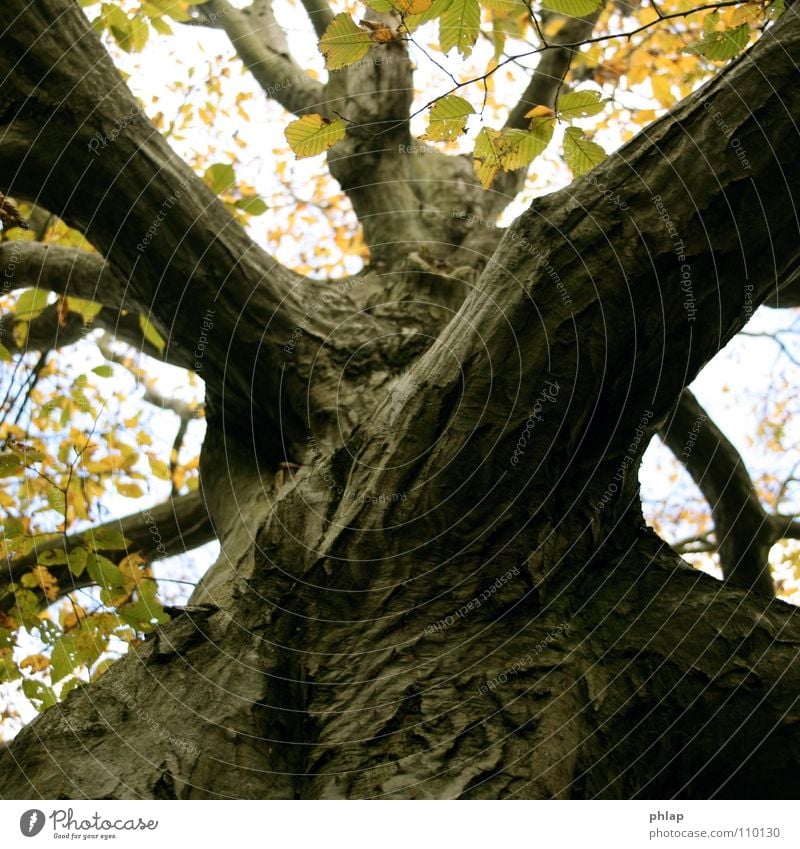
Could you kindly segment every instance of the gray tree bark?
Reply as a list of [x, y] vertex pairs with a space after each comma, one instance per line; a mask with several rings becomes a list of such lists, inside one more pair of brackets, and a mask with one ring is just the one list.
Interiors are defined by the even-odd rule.
[[[66, 0], [9, 0], [14, 25], [0, 42], [0, 190], [30, 196], [86, 232], [129, 293], [131, 308], [148, 312], [163, 330], [175, 361], [190, 365], [203, 311], [215, 304], [213, 340], [203, 362], [210, 422], [201, 465], [204, 497], [223, 551], [184, 611], [90, 686], [80, 688], [21, 732], [0, 758], [0, 796], [9, 798], [678, 797], [790, 796], [800, 758], [800, 610], [693, 571], [644, 525], [635, 471], [650, 434], [665, 422], [686, 384], [800, 264], [797, 214], [800, 21], [791, 7], [746, 55], [580, 181], [537, 201], [503, 234], [487, 229], [484, 253], [472, 250], [477, 204], [444, 219], [449, 198], [407, 162], [395, 170], [407, 129], [408, 76], [403, 60], [377, 71], [334, 74], [323, 95], [348, 110], [360, 92], [371, 92], [365, 122], [397, 121], [391, 147], [379, 151], [357, 125], [330, 167], [375, 228], [366, 232], [376, 261], [363, 275], [331, 285], [298, 278], [253, 244], [141, 117], [99, 161], [85, 152], [91, 134], [135, 106], [76, 6]], [[397, 178], [370, 191], [347, 168], [360, 155]], [[177, 184], [185, 188], [145, 252], [136, 247]], [[747, 171], [709, 114], [720, 113], [749, 153]], [[619, 194], [629, 209], [609, 204], [598, 185]], [[395, 234], [387, 239], [388, 208], [398, 209]], [[463, 177], [468, 203], [479, 204], [477, 188]], [[420, 226], [425, 210], [441, 228]]]

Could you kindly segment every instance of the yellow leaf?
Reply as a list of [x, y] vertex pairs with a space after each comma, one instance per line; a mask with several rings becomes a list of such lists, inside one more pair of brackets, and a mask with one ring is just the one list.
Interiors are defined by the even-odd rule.
[[26, 657], [19, 663], [19, 667], [23, 669], [29, 669], [33, 672], [39, 672], [49, 667], [50, 663], [49, 658], [42, 654], [34, 654]]
[[535, 118], [539, 117], [546, 118], [554, 117], [555, 113], [551, 108], [544, 105], [536, 105], [523, 117], [530, 118]]
[[285, 130], [285, 137], [290, 147], [298, 159], [314, 156], [324, 152], [345, 137], [345, 125], [343, 119], [328, 120], [317, 114], [304, 116], [290, 123]]
[[500, 142], [501, 132], [484, 126], [477, 136], [473, 158], [473, 165], [475, 173], [484, 188], [488, 189], [501, 166], [500, 159]]
[[343, 68], [356, 62], [363, 58], [369, 50], [372, 44], [371, 34], [366, 30], [358, 27], [349, 15], [344, 12], [336, 15], [324, 32], [319, 43], [319, 48], [324, 58], [327, 70], [335, 70]]
[[126, 483], [118, 481], [115, 481], [116, 488], [122, 495], [131, 498], [138, 498], [143, 496], [143, 492], [139, 485], [135, 483]]
[[433, 140], [446, 141], [455, 139], [465, 131], [466, 122], [469, 115], [474, 114], [474, 110], [469, 102], [457, 95], [449, 95], [437, 101], [431, 108], [427, 133], [422, 138], [426, 140]]

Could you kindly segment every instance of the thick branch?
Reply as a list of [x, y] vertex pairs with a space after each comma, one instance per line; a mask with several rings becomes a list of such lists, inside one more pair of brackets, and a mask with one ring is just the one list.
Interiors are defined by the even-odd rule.
[[56, 293], [98, 302], [113, 310], [133, 308], [125, 303], [127, 286], [125, 280], [109, 267], [99, 254], [77, 249], [31, 241], [12, 241], [0, 244], [0, 263], [9, 290], [36, 286]]
[[[256, 441], [266, 460], [272, 461], [285, 444], [303, 440], [291, 415], [295, 403], [284, 401], [281, 417], [281, 350], [306, 311], [294, 287], [304, 279], [287, 271], [259, 248], [146, 119], [77, 5], [69, 0], [44, 0], [35, 4], [11, 0], [5, 10], [14, 23], [0, 34], [0, 73], [5, 81], [0, 103], [0, 173], [21, 196], [39, 198], [47, 208], [89, 237], [118, 276], [128, 282], [127, 293], [132, 305], [154, 322], [167, 342], [167, 359], [202, 371], [213, 407], [222, 419], [222, 398], [225, 404], [225, 427], [248, 427], [254, 416], [260, 421]], [[196, 355], [200, 338], [205, 336], [202, 363]], [[253, 385], [253, 372], [261, 372], [267, 377]], [[291, 371], [282, 386], [291, 389]]]
[[[216, 538], [201, 492], [197, 491], [176, 497], [156, 506], [98, 526], [87, 531], [68, 535], [66, 539], [61, 535], [46, 536], [30, 554], [3, 563], [2, 574], [4, 583], [18, 583], [21, 577], [32, 569], [47, 552], [68, 552], [82, 544], [94, 549], [93, 534], [101, 538], [104, 531], [119, 532], [130, 542], [126, 549], [99, 549], [100, 553], [116, 562], [129, 553], [140, 551], [149, 561], [174, 556], [190, 551]], [[89, 585], [93, 582], [86, 572], [76, 578], [67, 566], [51, 565], [47, 568], [58, 581], [60, 596]], [[14, 605], [13, 593], [0, 599], [0, 609], [6, 612]], [[48, 601], [40, 591], [41, 602], [44, 607]]]
[[21, 321], [13, 314], [0, 315], [0, 341], [10, 352], [22, 354], [34, 351], [39, 352], [67, 347], [79, 341], [95, 328], [103, 328], [119, 340], [156, 359], [166, 361], [161, 351], [144, 336], [138, 315], [132, 313], [120, 314], [104, 309], [99, 312], [87, 326], [79, 314], [72, 312], [63, 315], [55, 303], [47, 307], [33, 320], [24, 322], [28, 325], [24, 338], [16, 336], [14, 328]]
[[[557, 524], [566, 510], [579, 510], [592, 533], [602, 534], [638, 502], [635, 459], [650, 430], [670, 411], [683, 389], [707, 361], [739, 331], [757, 305], [773, 291], [775, 279], [789, 279], [800, 267], [800, 237], [795, 198], [800, 179], [800, 161], [793, 151], [799, 141], [800, 88], [793, 84], [800, 61], [800, 18], [791, 7], [752, 49], [669, 114], [649, 127], [593, 171], [564, 190], [536, 200], [507, 232], [491, 262], [457, 315], [362, 432], [352, 486], [377, 492], [407, 492], [410, 479], [429, 482], [394, 512], [410, 517], [422, 507], [447, 502], [453, 523], [447, 533], [471, 540], [502, 522], [510, 535], [529, 524], [531, 511], [546, 511]], [[500, 487], [513, 507], [501, 518], [494, 515], [492, 494]], [[339, 520], [344, 526], [365, 512], [343, 506]], [[722, 115], [734, 135], [721, 133], [714, 115]], [[608, 202], [606, 188], [624, 200], [628, 208]], [[464, 477], [464, 457], [476, 458], [468, 477]], [[747, 150], [746, 164], [736, 151]]]
[[775, 534], [772, 519], [763, 509], [743, 460], [734, 446], [716, 425], [689, 390], [685, 389], [671, 417], [660, 429], [659, 434], [677, 459], [684, 465], [711, 508], [721, 565], [725, 578], [735, 584], [768, 595], [774, 595], [775, 590], [768, 563], [769, 549], [780, 537]]
[[332, 22], [334, 15], [327, 0], [301, 0], [318, 37], [322, 36], [330, 23]]
[[297, 115], [320, 111], [323, 98], [323, 85], [311, 77], [291, 56], [284, 32], [274, 17], [271, 0], [258, 0], [243, 10], [238, 10], [222, 0], [216, 0], [204, 4], [204, 9], [216, 16], [216, 22], [224, 29], [239, 57], [268, 96], [274, 99], [289, 111]]

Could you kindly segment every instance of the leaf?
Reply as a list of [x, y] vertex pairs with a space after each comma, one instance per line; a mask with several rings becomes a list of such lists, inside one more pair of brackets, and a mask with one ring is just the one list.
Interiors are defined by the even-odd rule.
[[515, 129], [503, 131], [500, 141], [499, 154], [501, 167], [506, 171], [516, 170], [527, 166], [546, 149], [552, 138], [555, 126], [555, 119], [535, 119], [529, 131]]
[[500, 161], [500, 142], [501, 132], [484, 126], [477, 136], [473, 158], [473, 166], [477, 177], [484, 188], [488, 189], [501, 166]]
[[148, 456], [149, 463], [151, 470], [156, 477], [162, 480], [169, 480], [171, 476], [169, 465], [163, 461], [154, 456]]
[[478, 0], [450, 0], [440, 18], [439, 27], [439, 36], [440, 48], [444, 54], [456, 47], [463, 58], [469, 57], [479, 34], [481, 14], [480, 7]]
[[75, 638], [70, 635], [66, 635], [59, 638], [54, 645], [51, 656], [51, 680], [54, 684], [66, 676], [72, 673], [75, 668], [77, 661], [77, 649]]
[[239, 209], [248, 214], [254, 216], [259, 216], [267, 212], [269, 208], [265, 201], [258, 195], [248, 195], [235, 201], [235, 206]]
[[163, 353], [166, 343], [160, 335], [155, 327], [144, 315], [139, 314], [139, 325], [145, 339], [157, 349], [159, 353]]
[[317, 114], [304, 116], [292, 122], [286, 127], [285, 134], [286, 140], [298, 159], [314, 156], [324, 152], [345, 137], [345, 125], [343, 119], [328, 120]]
[[17, 227], [25, 230], [29, 229], [27, 222], [21, 214], [14, 201], [0, 193], [0, 221], [3, 225], [4, 231]]
[[120, 47], [126, 52], [140, 52], [147, 43], [149, 35], [149, 26], [139, 15], [129, 19], [124, 15], [125, 24], [116, 21], [109, 26], [109, 30]]
[[543, 0], [543, 7], [552, 11], [561, 13], [571, 17], [585, 17], [593, 13], [601, 6], [602, 0]]
[[66, 497], [63, 491], [55, 487], [50, 487], [47, 492], [47, 500], [50, 507], [54, 510], [63, 515], [66, 509]]
[[86, 569], [93, 582], [106, 589], [112, 588], [115, 589], [124, 586], [124, 578], [118, 567], [107, 558], [101, 555], [90, 552], [87, 557]]
[[524, 117], [529, 118], [547, 118], [555, 116], [555, 112], [549, 107], [541, 104], [533, 107]]
[[230, 190], [235, 184], [236, 180], [235, 169], [230, 163], [214, 163], [207, 168], [204, 173], [204, 179], [207, 184], [215, 194], [221, 195]]
[[103, 304], [89, 300], [78, 298], [71, 296], [67, 296], [67, 309], [80, 315], [85, 325], [90, 323], [94, 318], [103, 308]]
[[22, 689], [24, 694], [34, 705], [39, 713], [56, 704], [57, 700], [54, 692], [51, 688], [39, 681], [29, 678], [22, 679]]
[[16, 320], [22, 320], [29, 321], [38, 317], [47, 305], [49, 294], [46, 290], [35, 288], [23, 291], [16, 302], [14, 310]]
[[14, 476], [23, 469], [23, 464], [20, 458], [15, 455], [4, 454], [0, 456], [0, 478], [5, 478]]
[[558, 117], [563, 120], [571, 120], [596, 115], [603, 111], [605, 104], [600, 93], [594, 90], [581, 90], [568, 92], [559, 97], [557, 105]]
[[717, 61], [724, 61], [735, 57], [747, 46], [750, 35], [750, 27], [745, 24], [734, 29], [708, 32], [700, 41], [686, 48], [688, 52], [699, 54], [708, 60]]
[[564, 157], [574, 176], [580, 176], [588, 172], [606, 157], [606, 153], [601, 146], [587, 137], [582, 130], [576, 127], [568, 127], [565, 132], [564, 139]]
[[427, 133], [420, 138], [427, 140], [449, 141], [456, 138], [465, 131], [467, 117], [475, 112], [470, 103], [463, 98], [455, 95], [449, 95], [436, 102], [430, 110]]
[[76, 548], [69, 552], [67, 562], [71, 573], [76, 577], [80, 577], [86, 569], [88, 558], [88, 553], [87, 549], [81, 546]]
[[419, 15], [429, 10], [432, 4], [433, 0], [365, 0], [365, 5], [379, 12], [389, 12], [394, 11], [403, 17], [407, 15]]
[[103, 365], [93, 368], [92, 371], [93, 373], [100, 377], [109, 378], [113, 376], [113, 368], [109, 365]]
[[325, 59], [325, 65], [328, 70], [335, 70], [343, 68], [360, 60], [366, 55], [373, 43], [370, 33], [366, 30], [358, 27], [349, 15], [344, 12], [336, 15], [324, 32], [319, 43], [319, 49]]
[[138, 498], [142, 497], [144, 493], [138, 484], [132, 483], [127, 483], [116, 481], [115, 483], [118, 491], [123, 495], [130, 498]]
[[42, 671], [50, 665], [50, 660], [46, 655], [40, 654], [35, 654], [25, 657], [19, 664], [20, 669], [30, 669], [33, 673]]
[[108, 528], [97, 528], [87, 530], [86, 536], [89, 543], [89, 548], [95, 551], [99, 551], [126, 550], [131, 543], [119, 530]]

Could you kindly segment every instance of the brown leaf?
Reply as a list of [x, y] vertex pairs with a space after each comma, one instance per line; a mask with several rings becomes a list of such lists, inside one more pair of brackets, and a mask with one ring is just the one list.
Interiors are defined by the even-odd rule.
[[25, 230], [29, 229], [27, 221], [22, 216], [15, 203], [0, 192], [0, 222], [2, 222], [4, 230], [15, 227], [19, 227]]

